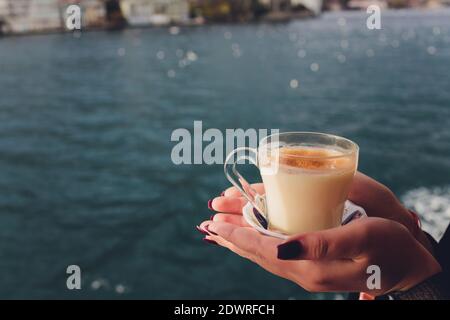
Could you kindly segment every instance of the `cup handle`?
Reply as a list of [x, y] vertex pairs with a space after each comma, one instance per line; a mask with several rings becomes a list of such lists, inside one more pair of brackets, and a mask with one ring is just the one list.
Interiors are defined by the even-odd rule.
[[[255, 208], [264, 216], [266, 217], [265, 208], [261, 200], [262, 196], [255, 191], [247, 181], [239, 172], [236, 167], [236, 164], [241, 160], [247, 160], [254, 165], [257, 166], [258, 160], [258, 153], [256, 149], [245, 147], [241, 147], [233, 150], [226, 158], [224, 166], [224, 171], [225, 175], [232, 185], [236, 187], [240, 192], [252, 205]], [[240, 152], [245, 152], [247, 150], [249, 154], [253, 154], [253, 157], [246, 154], [237, 157], [237, 161], [233, 161], [234, 155]]]

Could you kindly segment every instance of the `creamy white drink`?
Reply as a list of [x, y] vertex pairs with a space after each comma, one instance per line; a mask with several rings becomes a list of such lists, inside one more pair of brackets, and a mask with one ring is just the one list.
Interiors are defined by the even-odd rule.
[[340, 226], [344, 207], [357, 166], [357, 152], [349, 152], [336, 146], [285, 146], [270, 152], [279, 152], [277, 157], [268, 156], [264, 158], [260, 166], [268, 165], [270, 161], [278, 161], [278, 169], [276, 173], [266, 174], [261, 170], [266, 196], [267, 213], [269, 222], [269, 229], [281, 231], [285, 234], [294, 234], [325, 229]]

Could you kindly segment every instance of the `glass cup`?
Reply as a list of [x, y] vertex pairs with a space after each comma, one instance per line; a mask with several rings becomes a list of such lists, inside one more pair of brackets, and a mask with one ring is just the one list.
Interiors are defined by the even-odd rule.
[[[288, 235], [332, 228], [340, 225], [346, 200], [357, 168], [359, 148], [357, 144], [345, 138], [329, 134], [309, 132], [287, 132], [271, 135], [261, 140], [258, 149], [244, 147], [235, 149], [227, 156], [224, 167], [226, 177], [261, 214], [268, 221], [268, 229]], [[264, 184], [265, 194], [258, 194], [236, 168], [236, 163], [242, 163], [242, 160], [247, 160], [258, 167]], [[237, 161], [233, 160], [237, 154]]]

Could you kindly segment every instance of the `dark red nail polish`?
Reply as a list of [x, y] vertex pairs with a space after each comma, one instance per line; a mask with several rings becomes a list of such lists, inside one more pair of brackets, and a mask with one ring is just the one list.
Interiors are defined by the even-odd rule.
[[218, 234], [210, 230], [209, 229], [207, 224], [205, 227], [205, 228], [208, 233], [209, 231], [209, 233], [217, 236]]
[[212, 199], [208, 200], [208, 208], [211, 210], [213, 210], [212, 205], [212, 200], [210, 200]]
[[210, 220], [213, 221], [213, 219], [215, 215], [216, 214], [214, 214], [210, 216]]
[[268, 229], [268, 223], [267, 221], [259, 211], [255, 208], [253, 208], [253, 211], [254, 215], [258, 221], [264, 229]]
[[209, 235], [208, 232], [204, 230], [198, 226], [196, 226], [197, 230], [201, 233], [205, 235]]
[[301, 243], [297, 241], [291, 241], [280, 245], [278, 245], [278, 249], [277, 258], [281, 260], [291, 260], [295, 259], [299, 257], [303, 251], [303, 249]]
[[215, 240], [206, 239], [208, 238], [203, 238], [203, 241], [210, 244], [218, 245], [217, 242], [213, 241]]

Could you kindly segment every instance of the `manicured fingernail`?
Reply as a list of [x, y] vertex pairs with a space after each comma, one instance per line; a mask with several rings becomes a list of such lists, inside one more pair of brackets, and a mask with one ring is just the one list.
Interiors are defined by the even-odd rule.
[[225, 192], [222, 192], [220, 195], [220, 196], [224, 196], [225, 194]]
[[208, 208], [211, 210], [213, 210], [212, 205], [212, 201], [214, 201], [210, 199], [209, 201], [208, 199]]
[[209, 231], [209, 233], [217, 236], [218, 234], [210, 230], [209, 229], [207, 224], [205, 227], [205, 228], [208, 233]]
[[360, 300], [375, 300], [375, 297], [369, 294], [364, 292], [360, 292], [359, 299]]
[[297, 241], [289, 241], [291, 242], [284, 243], [280, 245], [278, 245], [278, 251], [277, 258], [281, 260], [290, 260], [298, 258], [301, 254], [303, 250], [301, 243]]
[[210, 235], [207, 233], [208, 232], [204, 230], [197, 225], [196, 227], [199, 232], [205, 235]]
[[210, 220], [213, 221], [215, 214], [214, 214], [210, 216]]
[[268, 228], [268, 223], [266, 219], [263, 216], [257, 209], [253, 208], [253, 211], [254, 215], [263, 228], [266, 229]]
[[203, 238], [203, 241], [210, 244], [218, 245], [217, 242], [213, 241], [215, 240], [206, 239], [208, 238]]

